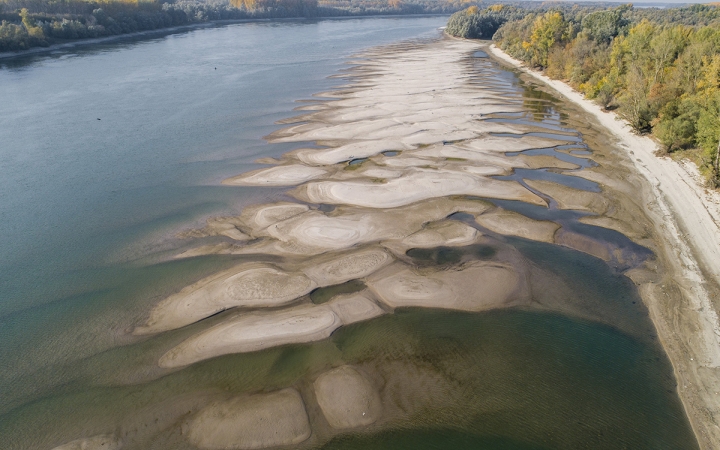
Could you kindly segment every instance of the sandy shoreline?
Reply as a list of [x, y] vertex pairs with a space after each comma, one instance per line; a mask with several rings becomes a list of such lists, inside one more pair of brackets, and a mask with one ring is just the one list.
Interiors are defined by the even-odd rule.
[[701, 446], [707, 449], [720, 448], [720, 346], [720, 329], [717, 312], [717, 295], [720, 282], [720, 194], [706, 190], [698, 184], [691, 167], [655, 155], [658, 146], [652, 139], [634, 134], [629, 126], [613, 113], [604, 111], [563, 82], [551, 79], [533, 70], [491, 45], [487, 48], [497, 59], [520, 69], [546, 84], [593, 116], [618, 139], [617, 145], [626, 151], [635, 167], [651, 187], [651, 197], [647, 199], [646, 211], [662, 237], [663, 261], [670, 271], [665, 281], [674, 284], [681, 292], [681, 302], [672, 302], [664, 286], [635, 280], [659, 333], [660, 338], [674, 367], [679, 386], [678, 390]]

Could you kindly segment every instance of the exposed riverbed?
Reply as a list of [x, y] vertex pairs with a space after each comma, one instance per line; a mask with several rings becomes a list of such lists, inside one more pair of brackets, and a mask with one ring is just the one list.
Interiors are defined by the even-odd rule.
[[[0, 381], [4, 400], [0, 432], [12, 448], [49, 448], [72, 441], [102, 448], [269, 448], [284, 444], [307, 448], [697, 448], [678, 396], [672, 371], [630, 274], [657, 277], [653, 227], [629, 192], [635, 180], [628, 165], [614, 158], [608, 137], [581, 113], [491, 61], [474, 43], [446, 40], [430, 30], [433, 19], [399, 19], [395, 33], [415, 39], [362, 51], [339, 73], [339, 62], [308, 64], [306, 83], [291, 98], [308, 98], [329, 82], [314, 74], [340, 74], [333, 89], [305, 102], [293, 115], [278, 102], [261, 115], [248, 103], [221, 100], [249, 88], [230, 83], [212, 87], [219, 105], [255, 111], [250, 125], [239, 126], [245, 140], [226, 134], [214, 150], [185, 155], [192, 164], [145, 185], [168, 191], [150, 209], [138, 208], [155, 189], [140, 189], [109, 227], [123, 238], [112, 248], [94, 246], [92, 239], [107, 240], [75, 212], [79, 226], [65, 231], [85, 249], [74, 256], [80, 260], [97, 251], [103, 264], [86, 263], [91, 269], [57, 255], [47, 257], [62, 269], [56, 281], [37, 286], [38, 272], [15, 274], [4, 310], [3, 353], [10, 362]], [[191, 111], [153, 127], [176, 130], [178, 144], [192, 138], [212, 149], [214, 133], [195, 136], [203, 121]], [[383, 18], [341, 22], [357, 32], [388, 26]], [[218, 30], [202, 30], [182, 46], [210, 46]], [[187, 197], [173, 183], [187, 184], [199, 206], [186, 212]], [[319, 24], [282, 24], [277, 29], [311, 33]], [[59, 234], [56, 242], [34, 250], [42, 254], [67, 248]], [[233, 127], [212, 115], [211, 126], [226, 132]], [[210, 52], [212, 72], [228, 55]], [[39, 233], [29, 218], [17, 232]], [[105, 218], [88, 203], [88, 221]], [[138, 160], [137, 165], [157, 172], [151, 161]], [[13, 256], [28, 250], [21, 238]], [[23, 264], [34, 268], [35, 260], [27, 254]], [[67, 293], [49, 295], [59, 283]], [[132, 215], [136, 209], [145, 211], [144, 221]], [[266, 133], [270, 146], [256, 139]]]

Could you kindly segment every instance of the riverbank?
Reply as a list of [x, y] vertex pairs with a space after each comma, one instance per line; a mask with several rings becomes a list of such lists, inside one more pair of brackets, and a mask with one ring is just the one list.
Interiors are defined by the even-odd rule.
[[636, 280], [676, 372], [680, 394], [701, 446], [708, 449], [720, 447], [720, 427], [717, 419], [720, 415], [720, 330], [717, 313], [718, 285], [720, 281], [720, 194], [704, 189], [692, 175], [692, 165], [682, 165], [670, 159], [656, 156], [658, 146], [651, 138], [634, 134], [629, 126], [614, 113], [605, 111], [561, 81], [554, 80], [526, 67], [491, 44], [487, 49], [496, 59], [521, 70], [546, 84], [591, 115], [617, 138], [618, 147], [624, 149], [637, 170], [650, 184], [652, 196], [646, 200], [646, 212], [653, 221], [657, 230], [663, 255], [659, 255], [668, 268], [667, 280], [672, 286], [643, 283]]

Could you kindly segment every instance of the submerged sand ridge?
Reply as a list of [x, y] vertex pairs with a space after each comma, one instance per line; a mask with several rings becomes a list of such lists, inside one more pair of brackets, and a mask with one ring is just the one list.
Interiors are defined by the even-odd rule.
[[51, 450], [120, 450], [122, 447], [122, 441], [114, 436], [108, 435], [100, 435], [76, 440], [57, 447]]
[[317, 401], [326, 419], [332, 428], [341, 429], [346, 429], [369, 425], [377, 421], [382, 413], [382, 405], [380, 396], [367, 378], [356, 369], [350, 366], [342, 366], [320, 375], [313, 384]]
[[[583, 311], [576, 304], [563, 306], [561, 301], [535, 300], [539, 284], [532, 279], [542, 273], [506, 242], [516, 239], [561, 245], [611, 260], [619, 254], [613, 243], [591, 235], [595, 228], [569, 229], [578, 218], [541, 219], [525, 216], [523, 207], [578, 209], [602, 226], [602, 214], [618, 210], [605, 192], [589, 192], [554, 181], [494, 178], [522, 170], [549, 169], [554, 174], [583, 171], [585, 167], [556, 158], [552, 153], [527, 155], [518, 152], [552, 149], [577, 141], [577, 136], [563, 129], [553, 130], [526, 122], [486, 120], [504, 114], [529, 114], [520, 96], [507, 96], [500, 83], [485, 85], [476, 79], [497, 70], [488, 60], [474, 76], [467, 65], [479, 44], [450, 40], [396, 48], [389, 59], [383, 50], [369, 51], [361, 69], [350, 73], [344, 90], [324, 95], [331, 99], [310, 107], [290, 126], [267, 137], [273, 142], [315, 142], [326, 148], [293, 150], [269, 167], [227, 179], [225, 185], [296, 186], [289, 194], [297, 200], [249, 206], [238, 217], [210, 219], [207, 227], [186, 234], [190, 237], [226, 236], [226, 241], [191, 249], [181, 257], [211, 253], [274, 256], [273, 263], [245, 263], [193, 283], [157, 304], [135, 334], [161, 333], [195, 323], [221, 311], [234, 310], [164, 351], [158, 362], [163, 369], [178, 369], [223, 355], [256, 352], [291, 344], [304, 344], [324, 340], [341, 327], [393, 313], [397, 308], [434, 308], [470, 312], [514, 307], [552, 309], [613, 325], [617, 315]], [[211, 405], [190, 419], [187, 438], [199, 448], [265, 448], [290, 445], [307, 445], [318, 425], [310, 412], [320, 409], [328, 437], [341, 430], [379, 426], [385, 410], [377, 386], [357, 368], [342, 366], [313, 377], [311, 396], [290, 388], [273, 393], [244, 396]], [[347, 282], [357, 283], [359, 292], [334, 296], [324, 304], [313, 304], [309, 295], [316, 289], [339, 289]], [[611, 220], [623, 221], [622, 213]]]
[[188, 427], [188, 439], [199, 448], [208, 449], [256, 449], [297, 444], [301, 443], [310, 437], [311, 431], [303, 401], [299, 393], [293, 389], [287, 389], [277, 392], [237, 398], [211, 405], [199, 412]]

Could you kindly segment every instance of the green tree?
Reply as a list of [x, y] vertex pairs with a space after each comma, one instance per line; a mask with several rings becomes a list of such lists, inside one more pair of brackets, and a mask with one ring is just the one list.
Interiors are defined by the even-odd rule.
[[593, 12], [587, 15], [583, 18], [581, 23], [582, 29], [590, 39], [607, 44], [611, 42], [613, 38], [623, 32], [630, 22], [624, 18], [624, 13], [632, 7], [631, 5], [625, 5], [611, 10]]

